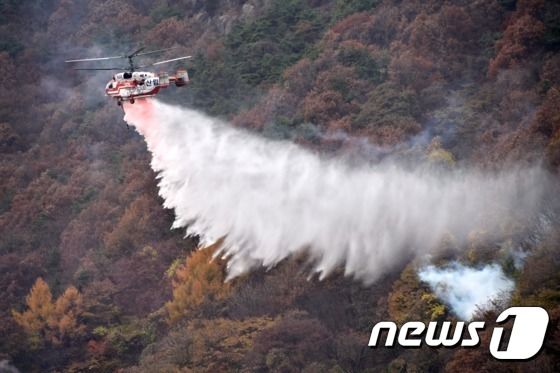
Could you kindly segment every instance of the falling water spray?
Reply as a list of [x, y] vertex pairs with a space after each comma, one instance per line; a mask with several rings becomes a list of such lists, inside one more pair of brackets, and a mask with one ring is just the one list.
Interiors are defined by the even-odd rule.
[[164, 200], [164, 206], [174, 210], [176, 218], [173, 227], [186, 229], [186, 234], [199, 236], [204, 244], [225, 237], [221, 253], [228, 257], [229, 279], [237, 276], [256, 266], [271, 267], [293, 254], [305, 251], [321, 277], [343, 265], [346, 274], [371, 283], [406, 258], [431, 252], [444, 237], [452, 236], [460, 246], [474, 229], [483, 229], [498, 236], [502, 233], [503, 223], [509, 219], [531, 220], [538, 212], [549, 181], [546, 173], [539, 167], [516, 169], [493, 173], [465, 169], [445, 171], [420, 166], [412, 170], [390, 161], [377, 165], [350, 166], [341, 160], [324, 158], [290, 142], [266, 139], [195, 111], [150, 100], [126, 105], [125, 120], [143, 136], [152, 155], [151, 167], [158, 173], [160, 194]]

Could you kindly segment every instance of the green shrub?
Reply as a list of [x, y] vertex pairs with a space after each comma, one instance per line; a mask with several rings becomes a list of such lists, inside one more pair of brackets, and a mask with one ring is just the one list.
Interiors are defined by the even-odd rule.
[[370, 94], [367, 101], [358, 115], [357, 115], [353, 124], [358, 128], [369, 127], [375, 127], [387, 125], [405, 120], [411, 120], [418, 115], [419, 110], [416, 97], [412, 91], [400, 89], [392, 83], [385, 83], [376, 87]]
[[0, 52], [5, 52], [9, 53], [11, 57], [14, 57], [24, 50], [24, 46], [22, 44], [15, 40], [11, 39], [6, 39], [8, 40], [0, 40]]
[[83, 210], [86, 206], [96, 198], [99, 192], [97, 189], [90, 187], [85, 190], [83, 194], [73, 202], [72, 207], [73, 212], [76, 214]]
[[516, 7], [517, 0], [498, 0], [498, 2], [504, 9], [509, 10], [514, 10]]
[[388, 59], [375, 60], [370, 54], [366, 48], [343, 48], [339, 53], [338, 58], [343, 65], [354, 67], [356, 72], [361, 79], [367, 80], [377, 84], [383, 82], [386, 78], [387, 67]]
[[557, 49], [560, 45], [560, 3], [551, 1], [545, 2], [544, 13], [543, 19], [545, 26], [544, 42], [547, 47], [553, 49]]
[[317, 11], [311, 8], [303, 0], [293, 0], [281, 1], [274, 1], [267, 13], [263, 16], [253, 21], [237, 25], [228, 36], [225, 43], [229, 53], [230, 62], [246, 83], [252, 86], [277, 81], [285, 68], [300, 59], [311, 45], [320, 38], [326, 24]]
[[380, 0], [336, 0], [336, 10], [334, 14], [334, 19], [337, 20], [345, 17], [353, 13], [367, 11], [372, 9], [377, 6], [380, 2]]
[[153, 23], [156, 24], [167, 18], [176, 17], [181, 18], [182, 13], [178, 7], [171, 6], [165, 5], [160, 5], [152, 10], [150, 13], [150, 16]]

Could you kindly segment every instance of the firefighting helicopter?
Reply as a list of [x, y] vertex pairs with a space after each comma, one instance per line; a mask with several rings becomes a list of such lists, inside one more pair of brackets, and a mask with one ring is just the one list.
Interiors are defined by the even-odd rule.
[[137, 71], [144, 68], [192, 58], [189, 56], [185, 56], [143, 65], [136, 65], [133, 58], [160, 53], [177, 48], [169, 48], [143, 52], [145, 48], [143, 47], [127, 55], [106, 57], [80, 59], [66, 60], [65, 63], [73, 63], [110, 60], [115, 59], [127, 59], [129, 66], [125, 67], [73, 68], [76, 70], [95, 70], [118, 71], [106, 85], [105, 89], [106, 95], [116, 99], [120, 107], [125, 100], [134, 105], [135, 99], [151, 97], [157, 94], [161, 88], [166, 88], [173, 83], [178, 87], [185, 86], [189, 81], [188, 72], [184, 69], [178, 69], [174, 75], [170, 75], [166, 72], [158, 73], [143, 71]]

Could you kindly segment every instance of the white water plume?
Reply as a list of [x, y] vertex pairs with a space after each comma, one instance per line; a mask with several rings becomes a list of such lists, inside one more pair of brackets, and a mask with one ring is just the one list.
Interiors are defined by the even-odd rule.
[[188, 234], [199, 235], [203, 243], [210, 243], [224, 236], [223, 253], [229, 256], [228, 267], [230, 279], [258, 265], [271, 267], [292, 254], [306, 251], [322, 277], [343, 264], [346, 273], [370, 283], [389, 271], [404, 258], [427, 253], [434, 249], [445, 236], [452, 235], [461, 244], [473, 229], [482, 229], [500, 234], [503, 222], [511, 218], [530, 218], [537, 212], [548, 178], [540, 168], [519, 169], [493, 174], [465, 170], [437, 172], [426, 167], [410, 170], [390, 162], [375, 166], [352, 167], [339, 160], [325, 159], [290, 142], [272, 141], [236, 128], [192, 110], [172, 106], [153, 100], [149, 101], [139, 100], [135, 105], [127, 104], [125, 120], [143, 135], [153, 156], [151, 166], [158, 173], [160, 194], [165, 199], [165, 207], [174, 209], [176, 217], [174, 227], [185, 227]]
[[418, 273], [420, 279], [429, 284], [436, 295], [444, 302], [449, 305], [455, 314], [462, 320], [471, 320], [477, 310], [482, 310], [491, 308], [492, 302], [500, 297], [509, 296], [514, 287], [514, 282], [505, 276], [500, 266], [496, 264], [490, 264], [480, 268], [467, 267], [462, 264], [457, 262], [453, 262], [448, 266], [441, 268], [436, 267], [432, 265], [422, 268]]

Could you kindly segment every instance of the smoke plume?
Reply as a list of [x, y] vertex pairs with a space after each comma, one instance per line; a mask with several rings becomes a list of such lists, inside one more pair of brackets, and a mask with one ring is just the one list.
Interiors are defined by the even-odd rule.
[[470, 320], [478, 309], [487, 309], [491, 307], [491, 302], [510, 293], [514, 287], [514, 282], [505, 276], [500, 266], [496, 264], [487, 265], [481, 268], [475, 268], [467, 267], [457, 262], [454, 262], [450, 265], [443, 268], [438, 268], [434, 266], [428, 266], [420, 270], [418, 274], [421, 280], [429, 284], [436, 295], [451, 308], [456, 315], [463, 320]]
[[164, 207], [174, 209], [176, 217], [173, 227], [186, 229], [187, 234], [200, 236], [203, 243], [210, 243], [225, 236], [222, 253], [229, 257], [229, 277], [233, 278], [256, 266], [270, 267], [293, 254], [306, 251], [322, 278], [342, 264], [347, 274], [369, 283], [386, 273], [405, 258], [430, 252], [445, 237], [451, 234], [460, 245], [474, 228], [500, 234], [503, 222], [509, 219], [530, 219], [537, 211], [544, 192], [547, 176], [540, 168], [512, 170], [493, 175], [469, 170], [443, 171], [427, 167], [406, 168], [390, 161], [376, 166], [350, 166], [340, 160], [323, 158], [290, 142], [269, 140], [236, 128], [192, 110], [171, 106], [154, 100], [148, 101], [140, 100], [135, 105], [127, 104], [125, 120], [142, 134], [152, 155], [152, 168], [158, 173], [160, 194], [165, 201]]

